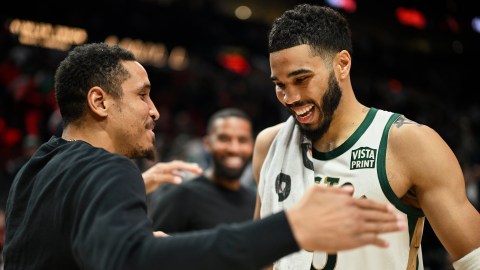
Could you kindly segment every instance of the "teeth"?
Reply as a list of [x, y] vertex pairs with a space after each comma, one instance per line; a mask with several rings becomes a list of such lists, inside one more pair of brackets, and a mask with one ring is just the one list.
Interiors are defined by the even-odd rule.
[[231, 167], [238, 167], [243, 165], [243, 160], [239, 157], [229, 157], [224, 160], [225, 165]]
[[301, 115], [305, 114], [310, 111], [313, 107], [312, 103], [311, 105], [306, 107], [294, 110], [295, 112], [298, 116], [303, 116]]

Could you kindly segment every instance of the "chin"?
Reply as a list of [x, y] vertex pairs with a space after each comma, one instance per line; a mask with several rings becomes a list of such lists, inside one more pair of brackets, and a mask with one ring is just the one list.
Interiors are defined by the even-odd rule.
[[136, 159], [142, 159], [144, 158], [153, 161], [155, 158], [155, 151], [153, 147], [149, 148], [139, 149], [138, 148], [132, 151], [127, 155], [129, 158]]
[[147, 160], [154, 161], [155, 159], [155, 155], [156, 157], [155, 153], [154, 148], [153, 148], [146, 150], [144, 153], [144, 158], [149, 159]]

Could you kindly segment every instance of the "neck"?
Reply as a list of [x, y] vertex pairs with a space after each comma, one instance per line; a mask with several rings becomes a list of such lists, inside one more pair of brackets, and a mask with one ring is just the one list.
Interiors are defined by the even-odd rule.
[[112, 153], [116, 153], [114, 146], [113, 148], [113, 143], [108, 135], [105, 130], [98, 129], [93, 125], [86, 127], [82, 127], [72, 124], [68, 125], [70, 126], [65, 127], [62, 133], [62, 139], [69, 141], [83, 141], [88, 143], [93, 146], [98, 148], [102, 148]]
[[240, 189], [241, 186], [240, 179], [226, 179], [218, 176], [214, 174], [213, 170], [210, 169], [205, 172], [205, 176], [211, 180], [216, 184], [223, 187], [224, 188], [235, 191], [239, 189]]
[[365, 118], [368, 112], [369, 108], [368, 108], [357, 102], [350, 105], [342, 104], [339, 106], [335, 113], [330, 126], [327, 132], [319, 139], [313, 142], [313, 146], [317, 151], [324, 152], [328, 152], [333, 150], [338, 147], [346, 141], [356, 130], [360, 125]]
[[63, 131], [61, 136], [63, 140], [70, 141], [84, 140], [77, 130], [76, 128], [69, 126], [67, 127], [65, 127]]

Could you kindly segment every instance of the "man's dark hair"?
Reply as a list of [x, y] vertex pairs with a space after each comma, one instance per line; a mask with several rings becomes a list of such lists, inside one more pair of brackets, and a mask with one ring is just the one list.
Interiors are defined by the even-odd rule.
[[85, 114], [87, 105], [87, 92], [93, 87], [98, 86], [114, 97], [120, 98], [122, 94], [121, 84], [129, 77], [128, 71], [122, 66], [121, 61], [135, 61], [134, 55], [130, 52], [116, 45], [110, 45], [103, 43], [92, 43], [75, 47], [60, 64], [55, 75], [55, 92], [56, 98], [60, 111], [65, 126], [73, 122], [78, 120]]
[[269, 33], [269, 51], [270, 53], [300, 45], [308, 45], [315, 51], [311, 52], [326, 59], [330, 56], [334, 55], [342, 50], [346, 50], [352, 55], [351, 31], [345, 17], [337, 11], [329, 7], [305, 4], [301, 4], [285, 12], [275, 20]]
[[252, 124], [252, 121], [250, 117], [243, 111], [239, 109], [235, 108], [224, 108], [214, 113], [209, 119], [207, 125], [207, 133], [210, 133], [216, 120], [219, 119], [230, 117], [236, 117], [241, 118], [246, 120], [250, 123]]

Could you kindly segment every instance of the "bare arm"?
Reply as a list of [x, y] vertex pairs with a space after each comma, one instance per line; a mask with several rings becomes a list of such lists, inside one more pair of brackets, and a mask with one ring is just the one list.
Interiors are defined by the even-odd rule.
[[[254, 178], [258, 188], [258, 186], [260, 179], [260, 173], [262, 166], [267, 154], [271, 144], [280, 129], [283, 125], [283, 123], [267, 128], [261, 131], [257, 136], [255, 143], [252, 161], [253, 174]], [[261, 201], [260, 197], [257, 193], [257, 198], [255, 210], [254, 215], [254, 219], [260, 218]]]
[[480, 215], [467, 198], [465, 188], [465, 183], [461, 168], [455, 155], [446, 143], [435, 131], [428, 127], [409, 123], [405, 118], [403, 122], [397, 122], [392, 128], [387, 153], [387, 171], [391, 182], [396, 188], [397, 195], [403, 196], [408, 189], [414, 190], [417, 197], [419, 206], [421, 207], [437, 236], [448, 252], [453, 260], [457, 260], [480, 246]]
[[[271, 127], [265, 129], [258, 134], [255, 143], [253, 156], [252, 160], [252, 164], [254, 179], [258, 188], [258, 186], [260, 179], [260, 171], [269, 149], [272, 142], [283, 124], [278, 124], [278, 125]], [[257, 193], [256, 207], [254, 213], [254, 219], [259, 219], [260, 217], [261, 200], [259, 194]], [[262, 269], [265, 270], [269, 270], [273, 269], [272, 264]]]

